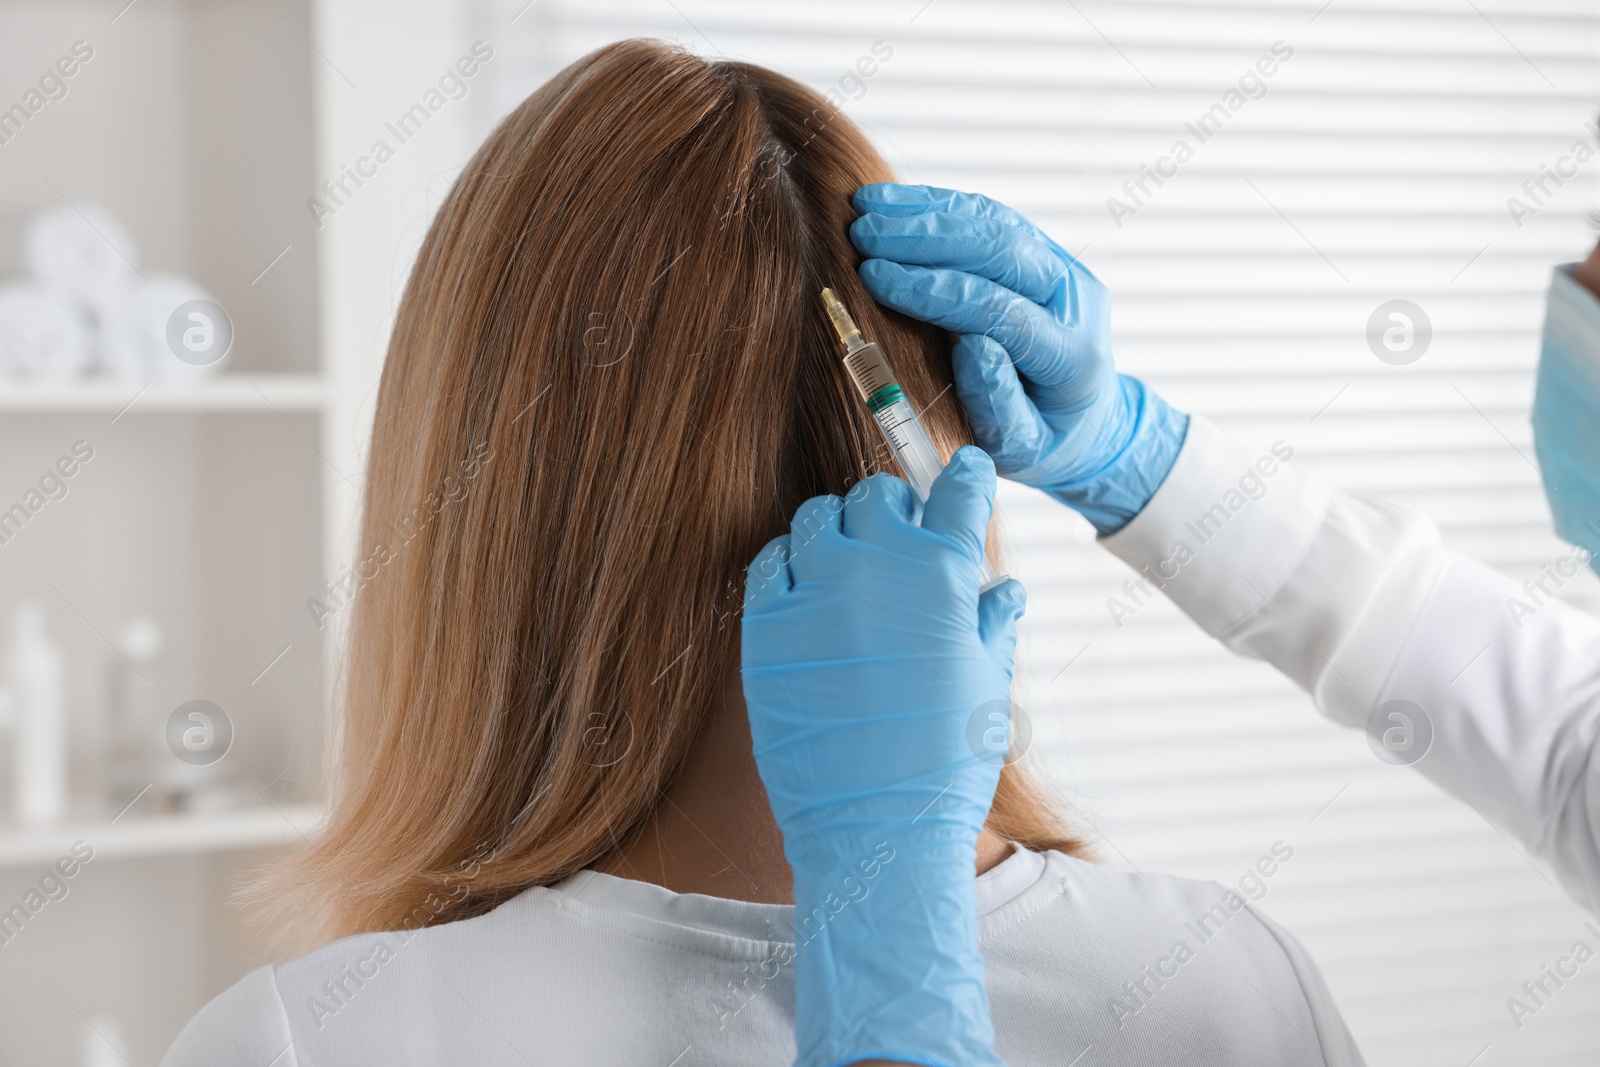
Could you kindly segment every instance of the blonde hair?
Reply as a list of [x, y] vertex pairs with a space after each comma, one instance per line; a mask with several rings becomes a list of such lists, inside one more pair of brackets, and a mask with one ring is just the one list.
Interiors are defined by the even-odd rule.
[[[306, 945], [363, 931], [433, 924], [477, 914], [529, 887], [556, 882], [610, 854], [640, 828], [671, 783], [738, 662], [738, 609], [745, 565], [808, 496], [843, 489], [884, 462], [882, 440], [844, 374], [816, 293], [831, 285], [894, 360], [907, 392], [930, 403], [922, 419], [946, 455], [971, 437], [951, 387], [947, 336], [876, 306], [860, 285], [848, 236], [853, 189], [893, 175], [859, 130], [811, 89], [755, 65], [706, 61], [657, 41], [626, 40], [601, 48], [566, 68], [506, 117], [464, 170], [430, 228], [400, 305], [378, 396], [360, 554], [373, 573], [356, 595], [330, 823], [314, 843], [275, 869], [261, 893]], [[1013, 765], [1003, 775], [989, 827], [1032, 848], [1080, 848]]]

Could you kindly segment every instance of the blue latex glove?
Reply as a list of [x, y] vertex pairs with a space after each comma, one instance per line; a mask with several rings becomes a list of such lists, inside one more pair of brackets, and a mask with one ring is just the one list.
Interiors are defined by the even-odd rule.
[[852, 200], [860, 216], [850, 227], [852, 241], [865, 259], [858, 272], [878, 303], [960, 334], [953, 352], [955, 385], [979, 444], [993, 456], [1001, 475], [1048, 492], [1084, 515], [1102, 535], [1117, 530], [1140, 511], [1163, 482], [1180, 451], [1189, 422], [1136, 379], [1116, 374], [1112, 358], [1109, 293], [1091, 272], [1019, 213], [987, 197], [932, 187], [881, 183], [861, 187]]
[[857, 484], [846, 497], [815, 497], [797, 512], [790, 532], [767, 545], [748, 570], [742, 630], [742, 675], [756, 759], [793, 871], [796, 908], [796, 1035], [800, 1067], [826, 1067], [877, 1058], [943, 1067], [989, 1067], [998, 1061], [977, 941], [976, 842], [990, 809], [1002, 762], [982, 737], [995, 710], [1007, 715], [1016, 623], [1026, 599], [1021, 585], [1010, 580], [980, 596], [979, 566], [995, 488], [993, 464], [979, 449], [958, 450], [921, 508], [907, 482], [882, 473]]
[[1563, 539], [1590, 550], [1590, 567], [1600, 574], [1600, 356], [1575, 344], [1570, 334], [1547, 328], [1540, 359], [1532, 417], [1535, 447], [1557, 532]]

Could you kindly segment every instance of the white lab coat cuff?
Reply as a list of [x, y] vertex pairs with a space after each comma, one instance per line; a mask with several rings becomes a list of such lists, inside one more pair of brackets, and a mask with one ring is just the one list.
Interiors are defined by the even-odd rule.
[[1103, 545], [1162, 590], [1204, 629], [1231, 647], [1301, 563], [1323, 519], [1329, 493], [1322, 483], [1306, 477], [1283, 459], [1293, 457], [1293, 448], [1279, 441], [1276, 456], [1242, 444], [1201, 416], [1191, 416], [1184, 445], [1169, 475], [1142, 511], [1122, 529], [1102, 539]]
[[1183, 449], [1166, 481], [1138, 517], [1101, 543], [1159, 588], [1204, 629], [1235, 652], [1269, 661], [1310, 693], [1327, 716], [1350, 725], [1364, 724], [1424, 603], [1438, 568], [1437, 530], [1424, 519], [1397, 508], [1343, 494], [1292, 464], [1293, 448], [1279, 440], [1268, 453], [1240, 443], [1203, 418], [1192, 417]]

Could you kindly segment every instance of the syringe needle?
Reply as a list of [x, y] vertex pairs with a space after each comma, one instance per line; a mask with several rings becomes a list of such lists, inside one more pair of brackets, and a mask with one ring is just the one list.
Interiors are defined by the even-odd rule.
[[859, 329], [843, 305], [829, 287], [821, 290], [822, 301], [841, 343], [846, 347], [847, 353], [852, 353], [865, 345]]

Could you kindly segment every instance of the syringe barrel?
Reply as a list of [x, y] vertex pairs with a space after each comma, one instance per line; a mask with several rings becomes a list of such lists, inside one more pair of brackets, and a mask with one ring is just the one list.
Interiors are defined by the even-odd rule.
[[[905, 477], [922, 501], [926, 501], [934, 481], [942, 470], [944, 463], [893, 375], [880, 349], [873, 343], [867, 343], [845, 356], [844, 362], [863, 400], [870, 410]], [[982, 589], [987, 589], [1000, 581], [986, 558], [982, 563]]]
[[898, 384], [890, 384], [877, 391], [866, 403], [906, 478], [924, 503], [944, 465], [940, 456]]
[[883, 353], [875, 343], [865, 343], [845, 355], [844, 363], [863, 401], [870, 402], [870, 398], [884, 387], [898, 384]]

